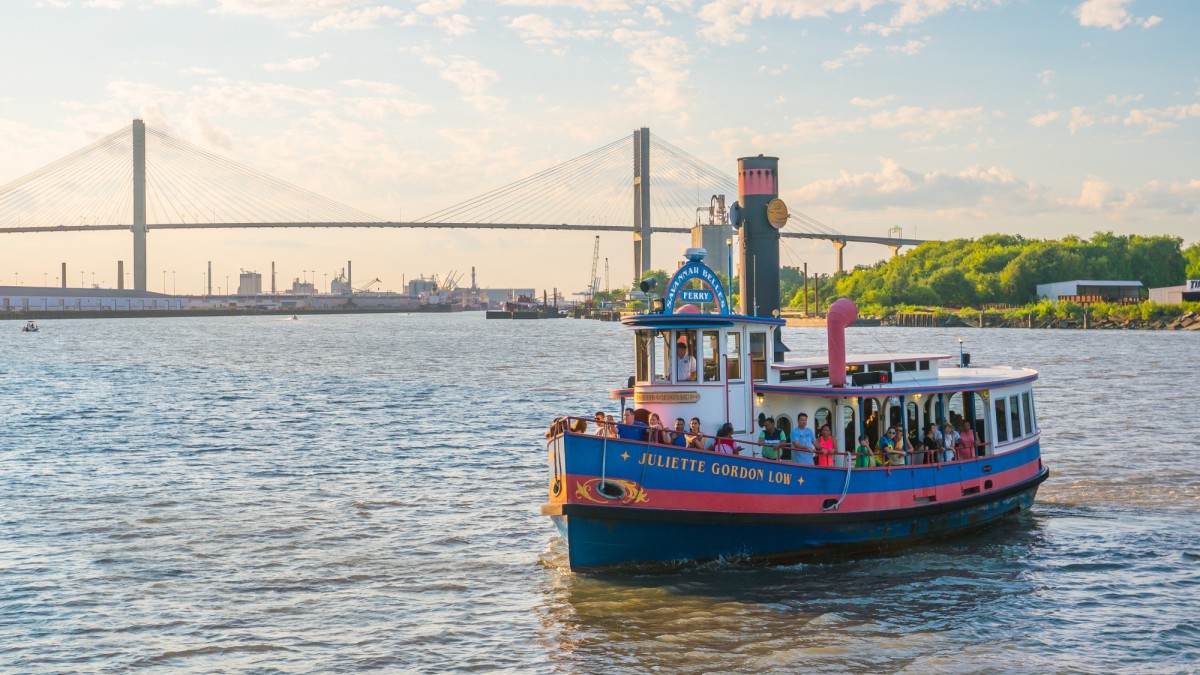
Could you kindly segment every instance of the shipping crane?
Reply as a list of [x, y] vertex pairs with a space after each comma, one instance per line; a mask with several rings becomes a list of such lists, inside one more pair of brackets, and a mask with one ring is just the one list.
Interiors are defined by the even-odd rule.
[[588, 299], [590, 302], [598, 290], [599, 280], [597, 276], [597, 269], [599, 253], [600, 237], [596, 236], [594, 242], [593, 256], [590, 275], [588, 281]]
[[359, 288], [354, 291], [355, 292], [360, 293], [368, 291], [370, 288], [376, 284], [381, 283], [381, 279], [376, 278]]

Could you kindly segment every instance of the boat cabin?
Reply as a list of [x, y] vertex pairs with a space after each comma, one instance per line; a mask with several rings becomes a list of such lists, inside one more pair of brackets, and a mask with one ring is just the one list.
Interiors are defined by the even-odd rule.
[[689, 249], [690, 261], [680, 268], [665, 290], [661, 312], [627, 317], [622, 321], [633, 330], [635, 358], [631, 386], [611, 392], [613, 398], [632, 399], [633, 408], [657, 413], [668, 430], [676, 418], [699, 418], [703, 434], [712, 435], [727, 421], [733, 425], [735, 440], [755, 442], [767, 416], [791, 438], [799, 413], [807, 414], [807, 425], [816, 435], [828, 424], [839, 463], [857, 446], [859, 435], [866, 435], [874, 449], [890, 427], [896, 426], [916, 451], [928, 424], [935, 424], [940, 438], [949, 423], [959, 432], [964, 421], [975, 438], [975, 457], [1025, 447], [1037, 437], [1037, 426], [1031, 388], [1038, 374], [1028, 369], [1001, 367], [964, 367], [944, 353], [890, 353], [842, 355], [843, 364], [832, 365], [829, 356], [788, 355], [777, 335], [782, 319], [732, 314], [721, 281], [701, 262], [704, 250]]

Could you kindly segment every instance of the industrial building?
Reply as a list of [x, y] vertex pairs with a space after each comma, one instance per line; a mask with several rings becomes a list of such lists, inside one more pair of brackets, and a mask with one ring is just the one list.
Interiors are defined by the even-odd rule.
[[1072, 280], [1036, 285], [1037, 298], [1055, 300], [1064, 300], [1083, 303], [1092, 302], [1139, 302], [1143, 297], [1143, 284], [1139, 281], [1095, 280]]
[[185, 309], [189, 306], [187, 298], [144, 291], [90, 288], [33, 287], [29, 286], [0, 286], [0, 312], [21, 311], [61, 311], [65, 312], [80, 311], [109, 311], [174, 310]]

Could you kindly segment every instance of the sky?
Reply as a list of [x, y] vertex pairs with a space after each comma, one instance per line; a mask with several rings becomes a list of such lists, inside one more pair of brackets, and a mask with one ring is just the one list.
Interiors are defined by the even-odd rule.
[[[1044, 239], [1101, 232], [1179, 235], [1187, 246], [1200, 238], [1200, 3], [1159, 0], [501, 0], [497, 2], [350, 0], [8, 0], [0, 10], [0, 185], [11, 182], [142, 117], [148, 126], [380, 218], [409, 221], [571, 159], [647, 126], [656, 135], [732, 175], [738, 158], [762, 153], [780, 157], [780, 195], [791, 208], [847, 234], [944, 239], [1002, 232]], [[200, 293], [208, 260], [217, 286], [243, 269], [267, 273], [275, 261], [280, 285], [302, 276], [323, 285], [352, 259], [356, 285], [372, 278], [393, 291], [418, 274], [476, 273], [479, 286], [584, 289], [591, 263], [593, 234], [541, 232], [289, 229], [149, 232], [149, 290]], [[0, 284], [53, 285], [65, 261], [69, 283], [115, 287], [117, 259], [131, 267], [132, 236], [124, 231], [0, 235]], [[601, 234], [601, 274], [607, 259], [611, 287], [626, 284], [633, 274], [631, 235]], [[831, 273], [835, 257], [829, 242], [790, 240], [781, 262]], [[674, 269], [687, 237], [662, 234], [654, 237], [654, 267]], [[845, 251], [847, 265], [872, 263], [890, 254], [885, 247], [853, 243]]]

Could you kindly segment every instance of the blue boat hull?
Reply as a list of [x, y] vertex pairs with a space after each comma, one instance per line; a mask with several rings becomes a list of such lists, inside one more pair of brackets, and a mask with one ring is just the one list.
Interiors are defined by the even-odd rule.
[[814, 514], [761, 514], [662, 510], [578, 504], [547, 504], [544, 513], [551, 516], [568, 545], [571, 569], [580, 570], [640, 564], [667, 564], [684, 561], [703, 561], [721, 558], [758, 562], [788, 562], [825, 555], [849, 555], [859, 552], [876, 552], [893, 547], [955, 535], [984, 527], [1031, 507], [1039, 485], [1050, 475], [1046, 468], [1030, 479], [1002, 490], [948, 503], [926, 505], [884, 512], [833, 512]]

